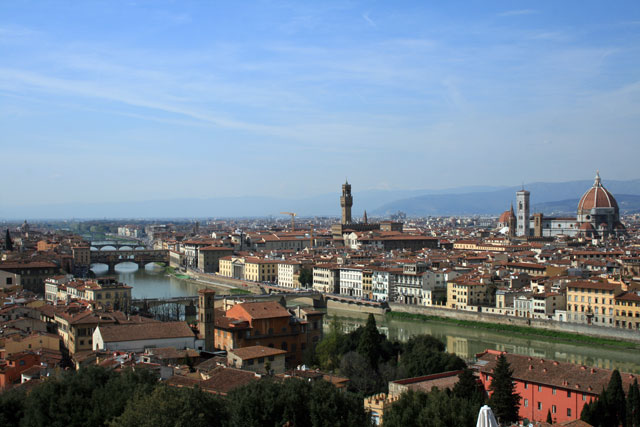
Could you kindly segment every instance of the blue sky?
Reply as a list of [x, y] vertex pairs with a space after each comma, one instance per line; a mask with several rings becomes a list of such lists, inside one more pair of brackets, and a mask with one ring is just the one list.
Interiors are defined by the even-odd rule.
[[637, 1], [597, 2], [576, 1], [496, 2], [319, 2], [59, 1], [0, 1], [0, 137], [4, 182], [0, 190], [0, 204], [15, 205], [243, 195], [299, 196], [338, 191], [346, 175], [356, 189], [434, 189], [472, 185], [514, 185], [522, 182], [590, 179], [599, 168], [604, 180], [638, 178], [640, 119], [640, 5]]

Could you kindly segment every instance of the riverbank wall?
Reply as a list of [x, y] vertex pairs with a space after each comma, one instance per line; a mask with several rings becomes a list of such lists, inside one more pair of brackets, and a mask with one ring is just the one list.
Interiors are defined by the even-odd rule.
[[600, 338], [613, 339], [640, 343], [640, 332], [638, 331], [616, 328], [556, 321], [540, 319], [529, 319], [502, 315], [455, 310], [438, 307], [427, 307], [410, 305], [395, 303], [388, 303], [392, 312], [397, 312], [439, 317], [459, 320], [528, 327], [552, 331], [572, 333]]
[[358, 305], [354, 303], [343, 302], [330, 299], [326, 299], [326, 305], [327, 309], [336, 309], [346, 311], [362, 313], [368, 313], [376, 315], [384, 315], [388, 309], [384, 308], [364, 305]]

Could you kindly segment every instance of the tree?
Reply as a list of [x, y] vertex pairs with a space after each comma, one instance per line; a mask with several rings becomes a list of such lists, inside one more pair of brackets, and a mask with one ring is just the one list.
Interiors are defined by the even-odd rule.
[[489, 388], [492, 394], [489, 400], [489, 404], [500, 424], [516, 423], [519, 419], [520, 395], [515, 392], [515, 386], [512, 375], [513, 373], [507, 360], [503, 353], [498, 356], [496, 365], [493, 371], [493, 378]]
[[342, 353], [342, 349], [345, 336], [341, 329], [340, 323], [334, 318], [330, 324], [330, 331], [324, 336], [323, 340], [318, 343], [315, 349], [315, 358], [322, 369], [334, 372], [340, 365], [340, 360]]
[[137, 427], [158, 427], [187, 426], [202, 427], [226, 425], [228, 417], [223, 401], [219, 397], [204, 392], [197, 388], [193, 389], [187, 388], [177, 388], [158, 384], [151, 393], [137, 393], [135, 397], [130, 400], [122, 414], [110, 422], [110, 426]]
[[474, 402], [484, 403], [485, 397], [485, 393], [484, 389], [471, 369], [465, 368], [458, 376], [458, 381], [455, 385], [452, 391], [454, 396]]
[[550, 409], [549, 408], [547, 415], [546, 422], [550, 424], [554, 423], [553, 422], [553, 421]]
[[13, 249], [13, 243], [10, 234], [9, 229], [6, 229], [5, 242], [5, 249], [8, 251], [12, 251]]
[[368, 419], [362, 405], [362, 400], [349, 393], [343, 393], [327, 382], [320, 380], [311, 383], [293, 378], [281, 382], [277, 382], [270, 379], [263, 379], [234, 390], [229, 394], [228, 406], [230, 411], [229, 426], [281, 426], [289, 423], [297, 427], [314, 426], [363, 426], [368, 425]]
[[381, 343], [386, 337], [378, 331], [374, 315], [373, 314], [369, 314], [366, 324], [360, 336], [357, 347], [357, 352], [361, 355], [366, 358], [371, 368], [377, 369], [381, 356]]
[[626, 426], [626, 400], [624, 391], [622, 385], [622, 380], [619, 372], [616, 368], [612, 373], [606, 392], [608, 403], [606, 407], [607, 419], [611, 426], [616, 426], [621, 425]]
[[404, 377], [414, 377], [436, 373], [464, 369], [466, 366], [465, 362], [456, 355], [445, 352], [444, 344], [434, 337], [427, 335], [420, 335], [411, 338], [404, 346], [400, 361], [400, 369]]
[[313, 273], [311, 268], [304, 267], [300, 269], [299, 277], [298, 280], [302, 287], [307, 288], [309, 288], [313, 283]]
[[0, 393], [0, 426], [15, 426], [19, 425], [20, 421], [24, 414], [24, 401], [26, 397], [24, 392], [10, 389], [10, 390]]
[[640, 390], [637, 379], [635, 379], [633, 384], [629, 386], [629, 389], [627, 395], [627, 400], [626, 404], [627, 414], [626, 421], [627, 419], [627, 427], [640, 427]]
[[447, 390], [442, 391], [437, 388], [428, 393], [411, 391], [402, 394], [400, 398], [384, 415], [384, 426], [389, 427], [411, 427], [415, 426], [444, 427], [471, 427], [476, 426], [477, 417], [482, 403], [472, 402], [464, 398], [459, 397]]

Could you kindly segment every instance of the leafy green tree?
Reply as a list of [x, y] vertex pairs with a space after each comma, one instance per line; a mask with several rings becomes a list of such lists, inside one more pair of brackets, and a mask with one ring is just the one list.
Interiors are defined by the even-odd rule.
[[299, 277], [299, 281], [302, 286], [302, 287], [309, 288], [313, 283], [313, 274], [312, 269], [307, 267], [304, 267], [300, 269]]
[[324, 370], [327, 370], [333, 372], [340, 366], [340, 359], [342, 354], [342, 349], [344, 345], [345, 336], [341, 329], [341, 326], [337, 320], [333, 319], [330, 324], [330, 330], [318, 344], [315, 350], [315, 358], [320, 367]]
[[221, 398], [204, 392], [197, 388], [193, 389], [187, 388], [176, 388], [158, 384], [151, 393], [137, 393], [135, 397], [130, 400], [122, 414], [110, 422], [111, 427], [162, 427], [185, 426], [202, 427], [226, 425], [228, 415], [224, 403]]
[[494, 369], [492, 382], [489, 388], [492, 394], [489, 400], [489, 405], [492, 409], [499, 423], [503, 424], [514, 423], [519, 420], [520, 395], [516, 393], [512, 374], [514, 374], [504, 354], [499, 354], [496, 365]]
[[26, 397], [24, 392], [16, 390], [8, 390], [0, 394], [0, 426], [17, 426], [24, 415], [24, 401]]
[[486, 397], [484, 389], [480, 382], [471, 369], [465, 368], [458, 376], [458, 381], [455, 385], [452, 391], [454, 396], [474, 402], [484, 404], [485, 399]]
[[53, 427], [95, 425], [103, 425], [122, 413], [130, 398], [137, 392], [149, 393], [157, 382], [156, 376], [146, 371], [126, 371], [121, 374], [106, 370], [95, 365], [78, 371], [61, 372], [58, 376], [50, 378], [30, 392], [24, 402], [24, 415], [21, 425], [26, 426], [45, 426]]
[[629, 386], [629, 389], [627, 395], [627, 400], [626, 404], [627, 414], [626, 421], [627, 419], [627, 427], [640, 427], [640, 390], [637, 379], [635, 379], [633, 384]]
[[404, 346], [404, 350], [400, 359], [400, 366], [403, 377], [414, 377], [436, 373], [464, 369], [466, 366], [465, 362], [457, 356], [444, 351], [444, 344], [432, 336], [426, 335], [420, 335], [409, 339]]
[[228, 406], [230, 410], [230, 426], [281, 426], [288, 423], [297, 427], [314, 426], [364, 426], [369, 424], [360, 399], [350, 394], [341, 392], [332, 385], [324, 381], [316, 381], [311, 383], [297, 379], [288, 379], [281, 383], [266, 379], [249, 384], [233, 391], [229, 395]]
[[370, 395], [376, 393], [382, 392], [386, 390], [387, 384], [379, 373], [377, 369], [372, 369], [367, 358], [356, 352], [349, 352], [341, 357], [340, 373], [350, 379], [349, 385], [350, 391], [358, 392], [364, 395]]
[[447, 390], [435, 389], [428, 393], [410, 391], [403, 393], [399, 400], [384, 415], [384, 425], [388, 427], [411, 427], [415, 426], [456, 427], [472, 427], [476, 425], [478, 413], [482, 404], [478, 402], [472, 402], [464, 398], [459, 397]]

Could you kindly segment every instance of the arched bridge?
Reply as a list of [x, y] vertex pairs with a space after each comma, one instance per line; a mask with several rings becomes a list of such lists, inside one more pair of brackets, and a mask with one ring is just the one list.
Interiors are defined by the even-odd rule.
[[146, 249], [145, 245], [142, 241], [134, 240], [126, 240], [128, 241], [120, 240], [112, 240], [114, 241], [106, 240], [108, 241], [91, 242], [90, 246], [95, 249], [99, 251], [106, 247], [114, 247], [117, 251], [124, 247], [128, 247], [133, 249], [140, 248], [144, 248]]
[[149, 263], [156, 262], [169, 263], [169, 250], [108, 250], [104, 251], [90, 251], [90, 260], [91, 264], [100, 263], [107, 265], [111, 273], [115, 272], [115, 265], [125, 262], [132, 262], [138, 264], [139, 268], [144, 268], [145, 265]]

